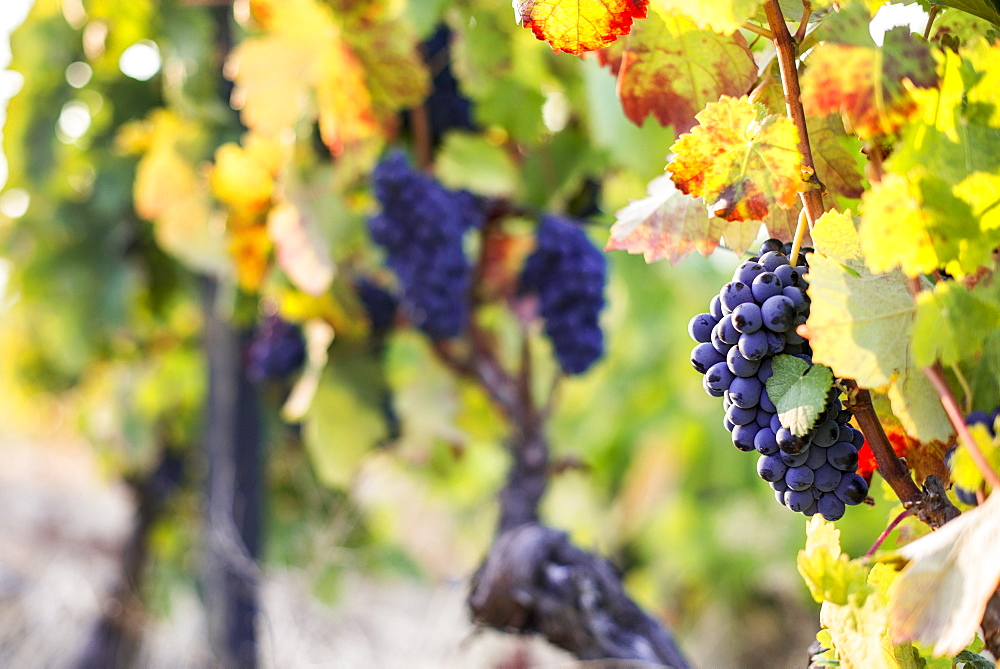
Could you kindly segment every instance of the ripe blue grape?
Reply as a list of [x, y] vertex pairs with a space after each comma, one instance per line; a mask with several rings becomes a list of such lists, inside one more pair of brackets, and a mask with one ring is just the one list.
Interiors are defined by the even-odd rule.
[[762, 385], [756, 377], [736, 377], [731, 380], [729, 388], [730, 396], [733, 403], [743, 408], [752, 408], [757, 406], [762, 390]]
[[737, 306], [733, 311], [731, 315], [732, 322], [736, 330], [745, 334], [750, 334], [759, 331], [763, 323], [760, 308], [755, 302], [745, 302]]
[[733, 276], [733, 280], [747, 285], [751, 284], [754, 278], [765, 271], [764, 267], [757, 262], [749, 260], [740, 264], [737, 268]]
[[777, 454], [779, 451], [776, 441], [774, 437], [774, 433], [769, 426], [765, 426], [758, 431], [754, 438], [754, 447], [761, 455], [770, 455]]
[[741, 282], [735, 281], [725, 284], [721, 290], [719, 295], [722, 302], [723, 313], [730, 313], [740, 304], [753, 301], [754, 297], [749, 286]]
[[814, 470], [814, 484], [815, 488], [823, 492], [831, 492], [835, 490], [844, 474], [828, 463], [827, 463]]
[[792, 327], [795, 316], [795, 309], [790, 299], [781, 294], [777, 294], [765, 300], [761, 306], [761, 311], [764, 325], [774, 332], [784, 332]]
[[740, 353], [739, 348], [735, 346], [729, 349], [726, 357], [729, 368], [736, 376], [747, 377], [756, 375], [760, 365], [759, 360], [749, 360]]
[[280, 379], [291, 375], [304, 363], [306, 355], [305, 341], [300, 327], [296, 324], [285, 321], [275, 314], [264, 318], [254, 333], [253, 337], [245, 352], [245, 362], [247, 375], [251, 380], [259, 382], [269, 379]]
[[857, 470], [858, 460], [858, 451], [852, 443], [840, 441], [828, 448], [827, 454], [829, 463], [841, 471], [852, 473]]
[[855, 473], [848, 473], [843, 475], [842, 479], [835, 490], [836, 497], [846, 504], [851, 505], [855, 505], [861, 503], [867, 497], [868, 491], [868, 485], [863, 477]]
[[695, 370], [704, 375], [713, 365], [721, 362], [725, 362], [725, 357], [716, 350], [711, 344], [701, 343], [693, 348], [691, 354], [691, 363]]
[[746, 359], [755, 361], [763, 358], [769, 351], [767, 334], [760, 330], [748, 334], [744, 334], [740, 336], [737, 344], [741, 355]]
[[764, 272], [756, 277], [751, 285], [751, 291], [753, 299], [759, 304], [763, 304], [767, 299], [781, 294], [783, 287], [780, 281], [774, 273], [770, 272]]
[[688, 328], [688, 332], [690, 337], [697, 342], [706, 343], [710, 342], [712, 331], [718, 321], [708, 313], [703, 313], [695, 316], [689, 321]]
[[787, 467], [777, 455], [771, 454], [769, 455], [763, 455], [758, 459], [757, 466], [757, 472], [760, 478], [768, 482], [772, 482], [784, 479]]

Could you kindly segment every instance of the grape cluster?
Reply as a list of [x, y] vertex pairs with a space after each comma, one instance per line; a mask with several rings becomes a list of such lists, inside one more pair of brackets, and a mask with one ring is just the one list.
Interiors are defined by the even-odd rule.
[[[979, 424], [985, 426], [988, 430], [991, 437], [996, 437], [995, 426], [997, 421], [1000, 416], [1000, 407], [991, 414], [981, 411], [973, 411], [965, 419], [966, 424], [970, 426]], [[978, 499], [975, 491], [955, 485], [953, 489], [957, 498], [963, 503], [970, 506], [978, 506]], [[954, 455], [954, 448], [948, 454], [947, 460], [950, 466], [951, 461]]]
[[464, 330], [468, 317], [468, 300], [471, 283], [471, 267], [462, 248], [465, 231], [482, 224], [485, 216], [478, 202], [469, 192], [448, 190], [429, 176], [412, 170], [403, 154], [393, 153], [379, 163], [373, 173], [374, 192], [382, 207], [382, 212], [370, 219], [369, 228], [373, 240], [387, 251], [387, 264], [396, 274], [402, 289], [400, 306], [412, 323], [435, 341], [458, 336]]
[[258, 382], [270, 379], [282, 379], [292, 374], [304, 363], [306, 355], [305, 343], [300, 327], [296, 324], [285, 321], [275, 314], [266, 317], [256, 330], [252, 340], [246, 350], [245, 361], [247, 374], [250, 379]]
[[697, 343], [691, 353], [691, 363], [703, 375], [703, 387], [709, 395], [723, 398], [724, 424], [738, 450], [759, 452], [757, 473], [772, 486], [778, 502], [797, 512], [812, 515], [818, 512], [831, 521], [843, 516], [846, 505], [856, 505], [866, 498], [869, 486], [857, 472], [858, 452], [864, 442], [862, 433], [848, 424], [852, 416], [832, 390], [814, 428], [805, 436], [796, 436], [781, 423], [764, 384], [772, 374], [772, 359], [779, 354], [791, 354], [812, 365], [810, 344], [795, 331], [808, 318], [810, 302], [806, 292], [808, 268], [802, 255], [795, 267], [789, 264], [790, 245], [771, 238], [761, 245], [760, 254], [741, 263], [732, 278], [711, 301], [709, 312], [697, 315], [689, 322], [689, 334]]
[[578, 223], [551, 215], [541, 217], [536, 237], [537, 247], [527, 259], [520, 277], [519, 292], [538, 294], [540, 311], [545, 323], [545, 332], [552, 344], [559, 364], [565, 373], [573, 375], [586, 371], [603, 353], [603, 334], [598, 321], [600, 312], [604, 305], [604, 287], [606, 276], [606, 261], [604, 255], [590, 241]]

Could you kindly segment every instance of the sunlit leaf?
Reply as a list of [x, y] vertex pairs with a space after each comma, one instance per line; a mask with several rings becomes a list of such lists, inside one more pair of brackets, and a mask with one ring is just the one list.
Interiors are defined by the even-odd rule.
[[814, 600], [818, 603], [829, 602], [835, 604], [846, 604], [850, 596], [859, 592], [865, 593], [867, 575], [865, 567], [850, 560], [848, 556], [841, 551], [840, 542], [840, 532], [832, 522], [825, 521], [818, 513], [810, 519], [806, 527], [806, 547], [798, 553], [797, 566]]
[[768, 114], [763, 106], [749, 102], [747, 98], [735, 98], [723, 96], [718, 103], [709, 104], [696, 118], [700, 123], [689, 133], [681, 136], [670, 149], [678, 155], [667, 167], [679, 189], [695, 197], [703, 197], [710, 212], [729, 220], [761, 220], [773, 204], [786, 209], [792, 206], [799, 191], [803, 188], [801, 156], [797, 147], [798, 138], [793, 124], [787, 117]]
[[773, 360], [773, 375], [766, 380], [767, 391], [777, 410], [782, 425], [786, 427], [796, 436], [804, 436], [813, 428], [819, 415], [825, 410], [827, 395], [833, 384], [833, 375], [830, 369], [822, 365], [812, 365], [791, 355], [778, 355]]
[[995, 591], [1000, 577], [1000, 560], [995, 559], [1000, 551], [1000, 495], [992, 494], [983, 505], [967, 511], [938, 530], [901, 548], [898, 553], [911, 561], [899, 575], [890, 593], [889, 614], [893, 639], [897, 642], [916, 641], [933, 646], [935, 655], [953, 656], [963, 650], [972, 640], [979, 626], [987, 602]]
[[531, 29], [537, 38], [548, 42], [554, 50], [560, 50], [575, 54], [600, 48], [629, 32], [634, 20], [646, 16], [648, 0], [514, 0], [513, 4], [516, 20], [525, 27]]
[[328, 289], [333, 279], [334, 267], [324, 240], [317, 230], [313, 229], [295, 205], [285, 202], [272, 209], [267, 220], [267, 235], [274, 244], [277, 262], [295, 285], [306, 294], [317, 296]]
[[226, 64], [227, 75], [235, 82], [233, 102], [240, 110], [243, 121], [251, 130], [267, 136], [276, 136], [284, 129], [293, 129], [301, 119], [318, 120], [322, 139], [334, 153], [339, 153], [344, 145], [378, 136], [380, 130], [373, 111], [371, 97], [365, 81], [365, 74], [356, 56], [347, 44], [328, 7], [314, 0], [291, 0], [269, 5], [265, 34], [244, 40], [235, 48]]
[[807, 68], [802, 80], [802, 103], [807, 114], [821, 116], [833, 113], [841, 114], [846, 128], [864, 139], [896, 132], [916, 111], [916, 104], [903, 85], [904, 78], [921, 87], [933, 87], [937, 80], [930, 46], [910, 33], [908, 27], [887, 31], [883, 48], [878, 48], [872, 41], [868, 46], [828, 42], [817, 45], [807, 59]]
[[721, 95], [739, 96], [747, 93], [756, 79], [757, 69], [745, 40], [739, 32], [727, 37], [708, 30], [700, 30], [690, 21], [680, 16], [662, 16], [654, 14], [637, 24], [625, 39], [617, 69], [618, 93], [626, 116], [639, 126], [650, 114], [662, 125], [672, 125], [677, 134], [687, 132], [695, 123], [695, 116], [707, 103], [718, 101]]
[[909, 365], [891, 381], [887, 394], [894, 414], [899, 420], [908, 435], [922, 442], [939, 442], [944, 443], [950, 440], [954, 432], [952, 424], [943, 408], [939, 397], [932, 385], [921, 370], [911, 360]]
[[687, 2], [683, 0], [652, 0], [653, 6], [660, 12], [666, 15], [673, 14], [680, 14], [690, 19], [701, 29], [710, 29], [721, 34], [733, 34], [741, 27], [744, 22], [755, 15], [763, 3], [759, 0], [699, 0], [699, 2]]
[[[812, 306], [807, 324], [814, 361], [830, 366], [840, 378], [853, 378], [863, 387], [875, 388], [887, 385], [893, 376], [906, 370], [908, 343], [916, 309], [902, 273], [874, 274], [855, 260], [861, 257], [849, 210], [843, 214], [827, 213], [814, 226], [814, 242], [818, 251], [810, 256], [809, 290]], [[824, 245], [825, 239], [835, 239], [838, 243], [832, 247]], [[823, 230], [828, 226], [836, 226], [830, 231]]]

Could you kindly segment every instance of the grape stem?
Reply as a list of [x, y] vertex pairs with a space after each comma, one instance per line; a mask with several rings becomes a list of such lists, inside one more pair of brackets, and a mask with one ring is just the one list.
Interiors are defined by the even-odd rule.
[[973, 438], [959, 406], [946, 380], [942, 369], [939, 363], [922, 368], [924, 374], [934, 387], [947, 414], [960, 439], [968, 449], [969, 453], [983, 477], [992, 487], [994, 491], [1000, 489], [1000, 479]]
[[907, 508], [897, 515], [880, 535], [869, 550], [862, 556], [865, 558], [871, 557], [881, 546], [895, 528], [906, 518], [912, 515], [912, 509]]

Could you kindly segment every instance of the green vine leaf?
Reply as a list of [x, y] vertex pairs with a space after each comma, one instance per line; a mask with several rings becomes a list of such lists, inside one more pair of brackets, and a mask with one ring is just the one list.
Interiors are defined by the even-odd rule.
[[942, 0], [939, 4], [954, 8], [985, 19], [996, 26], [1000, 26], [1000, 3], [996, 0]]
[[811, 365], [803, 360], [790, 355], [779, 355], [774, 358], [772, 364], [773, 374], [766, 382], [767, 391], [778, 412], [782, 425], [787, 427], [795, 436], [805, 436], [815, 424], [818, 417], [825, 407], [827, 395], [833, 384], [833, 373], [829, 368], [822, 365]]

